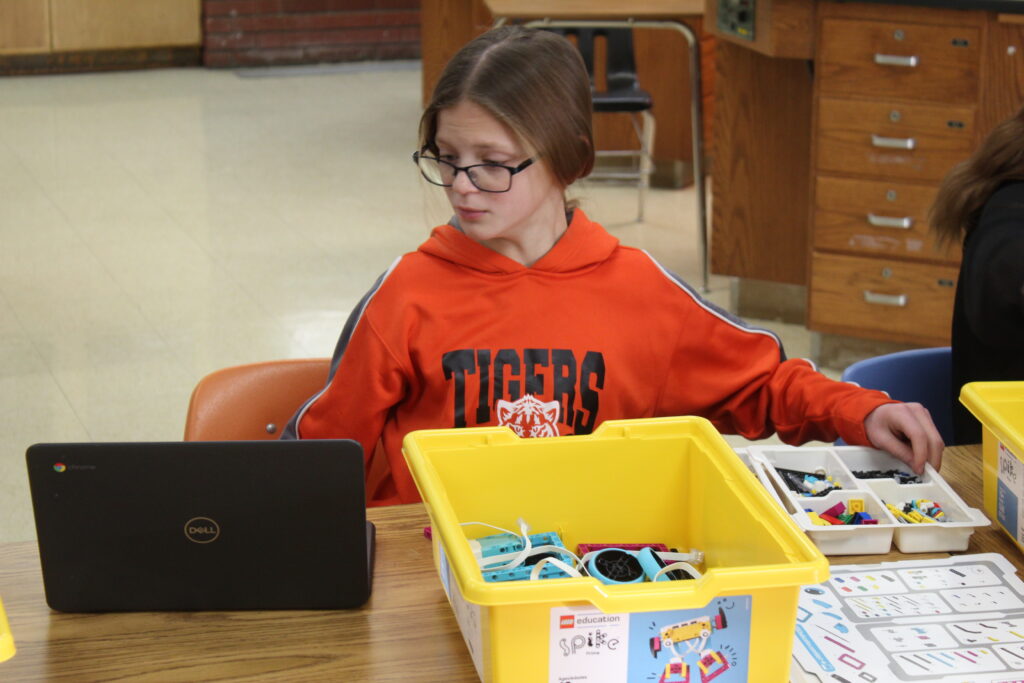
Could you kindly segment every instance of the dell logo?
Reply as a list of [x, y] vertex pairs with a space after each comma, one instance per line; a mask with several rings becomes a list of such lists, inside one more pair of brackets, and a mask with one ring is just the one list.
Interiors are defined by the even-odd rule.
[[220, 528], [217, 522], [207, 517], [194, 517], [186, 522], [184, 528], [184, 532], [186, 536], [190, 541], [201, 544], [205, 544], [215, 541], [219, 536], [220, 532]]

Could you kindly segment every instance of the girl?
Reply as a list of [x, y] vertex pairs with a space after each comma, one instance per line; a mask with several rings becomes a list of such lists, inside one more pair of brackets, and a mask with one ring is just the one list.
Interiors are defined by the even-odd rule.
[[[943, 181], [931, 210], [931, 226], [941, 243], [963, 242], [963, 255], [955, 298], [952, 327], [952, 390], [957, 397], [963, 385], [970, 381], [1024, 380], [1024, 111], [1024, 107], [1014, 115], [996, 126], [969, 159], [953, 169]], [[962, 406], [956, 403], [953, 418], [954, 438], [957, 443], [977, 443], [981, 441], [981, 424]]]
[[293, 438], [353, 438], [362, 444], [371, 471], [386, 457], [390, 472], [368, 495], [373, 505], [417, 501], [418, 493], [400, 451], [403, 435], [416, 429], [507, 425], [523, 438], [588, 433], [604, 420], [679, 415], [704, 415], [721, 431], [759, 439], [776, 431], [787, 443], [836, 439], [885, 448], [920, 471], [926, 461], [938, 466], [943, 444], [924, 407], [892, 402], [884, 394], [832, 381], [801, 360], [786, 360], [776, 336], [751, 327], [703, 301], [692, 289], [642, 251], [626, 247], [564, 199], [567, 185], [589, 173], [594, 162], [589, 78], [578, 52], [566, 39], [549, 32], [505, 27], [488, 32], [464, 47], [447, 66], [422, 117], [415, 161], [426, 180], [444, 188], [455, 215], [414, 252], [397, 260], [354, 310], [336, 347], [329, 384], [298, 411], [285, 434]]

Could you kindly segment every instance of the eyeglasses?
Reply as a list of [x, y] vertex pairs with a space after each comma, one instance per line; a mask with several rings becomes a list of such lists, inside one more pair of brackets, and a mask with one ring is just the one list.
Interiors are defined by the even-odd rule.
[[424, 178], [432, 184], [451, 188], [459, 171], [465, 172], [471, 183], [478, 189], [485, 192], [500, 193], [510, 191], [513, 176], [525, 170], [534, 163], [534, 159], [530, 158], [514, 167], [493, 163], [483, 163], [460, 167], [441, 159], [415, 152], [412, 157]]

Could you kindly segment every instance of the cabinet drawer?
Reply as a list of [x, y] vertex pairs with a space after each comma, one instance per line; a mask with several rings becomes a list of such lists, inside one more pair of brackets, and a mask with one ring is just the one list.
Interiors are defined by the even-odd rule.
[[826, 19], [822, 21], [817, 72], [822, 94], [862, 95], [871, 97], [908, 99], [954, 103], [974, 103], [978, 96], [977, 86], [979, 70], [980, 32], [978, 28], [944, 26], [909, 23]]
[[193, 46], [202, 44], [202, 9], [198, 0], [132, 0], [128, 3], [121, 0], [50, 0], [52, 40], [54, 51], [95, 50], [166, 46]]
[[915, 343], [949, 342], [957, 272], [956, 266], [940, 266], [893, 260], [827, 254], [813, 252], [809, 315], [811, 329]]
[[843, 251], [955, 263], [959, 261], [959, 247], [953, 246], [940, 250], [930, 232], [928, 221], [928, 213], [937, 191], [937, 187], [903, 183], [860, 180], [822, 176], [815, 180], [815, 207], [813, 217], [813, 244], [816, 249]]
[[818, 170], [927, 182], [941, 180], [953, 165], [967, 158], [971, 152], [974, 130], [975, 108], [917, 104], [894, 104], [889, 102], [840, 99], [821, 97], [818, 107], [816, 161]]
[[46, 52], [50, 49], [49, 4], [42, 0], [0, 0], [0, 54], [9, 54]]

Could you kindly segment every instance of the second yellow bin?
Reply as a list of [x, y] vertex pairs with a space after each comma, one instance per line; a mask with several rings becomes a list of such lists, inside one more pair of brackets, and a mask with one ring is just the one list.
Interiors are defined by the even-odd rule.
[[[695, 681], [788, 681], [800, 585], [823, 582], [828, 576], [828, 561], [777, 505], [708, 421], [693, 416], [606, 422], [591, 435], [522, 440], [506, 427], [417, 431], [405, 437], [404, 452], [432, 520], [435, 565], [481, 680], [490, 682], [575, 681], [598, 683]], [[475, 521], [515, 530], [521, 517], [534, 533], [555, 531], [570, 550], [580, 543], [662, 543], [681, 550], [695, 548], [705, 552], [705, 573], [699, 580], [606, 585], [593, 578], [561, 578], [493, 583], [484, 581], [468, 540], [496, 533]]]
[[1024, 382], [974, 382], [964, 385], [959, 399], [982, 424], [983, 498], [985, 511], [1024, 551], [1024, 457]]

